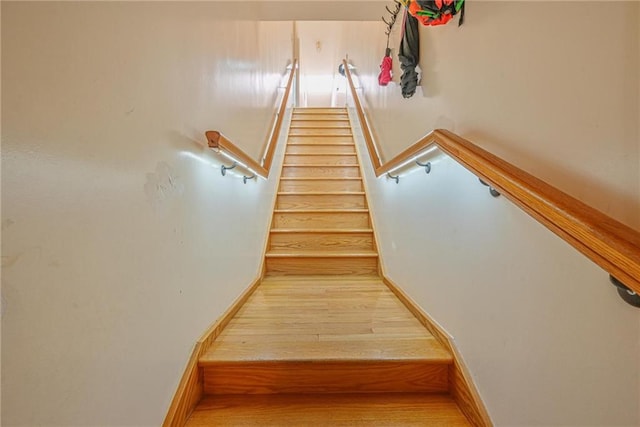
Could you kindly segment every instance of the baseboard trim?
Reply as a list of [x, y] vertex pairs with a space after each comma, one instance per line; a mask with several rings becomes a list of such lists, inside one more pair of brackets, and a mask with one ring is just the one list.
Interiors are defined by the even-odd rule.
[[451, 366], [449, 375], [450, 393], [470, 423], [477, 427], [492, 427], [493, 425], [487, 411], [460, 353], [457, 348], [452, 337], [394, 282], [385, 275], [382, 275], [383, 281], [396, 296], [421, 323], [424, 327], [438, 339], [442, 345], [450, 351], [455, 361]]
[[260, 276], [253, 281], [231, 305], [219, 319], [212, 324], [197, 342], [190, 358], [187, 364], [183, 375], [163, 423], [163, 427], [183, 427], [191, 413], [201, 399], [203, 392], [203, 379], [202, 370], [198, 366], [198, 361], [200, 358], [253, 293], [261, 283], [262, 277]]

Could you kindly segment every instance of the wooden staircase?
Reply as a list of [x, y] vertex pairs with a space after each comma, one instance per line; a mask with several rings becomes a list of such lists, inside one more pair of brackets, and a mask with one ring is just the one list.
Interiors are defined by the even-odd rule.
[[187, 426], [224, 425], [330, 426], [337, 425], [470, 425], [450, 394], [454, 359], [451, 354], [402, 303], [380, 278], [378, 254], [358, 160], [346, 109], [296, 109], [293, 114], [265, 260], [265, 276], [260, 285], [198, 361], [204, 377], [204, 396], [188, 420]]

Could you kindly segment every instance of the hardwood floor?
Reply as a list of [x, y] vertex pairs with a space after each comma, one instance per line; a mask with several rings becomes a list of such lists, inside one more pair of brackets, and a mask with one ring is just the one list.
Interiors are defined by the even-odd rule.
[[205, 396], [187, 422], [188, 426], [221, 425], [299, 426], [304, 425], [410, 425], [461, 426], [469, 424], [449, 394], [453, 357], [379, 278], [379, 257], [356, 151], [346, 109], [295, 109], [293, 115], [265, 258], [265, 276], [260, 285], [198, 361], [204, 378], [203, 391]]

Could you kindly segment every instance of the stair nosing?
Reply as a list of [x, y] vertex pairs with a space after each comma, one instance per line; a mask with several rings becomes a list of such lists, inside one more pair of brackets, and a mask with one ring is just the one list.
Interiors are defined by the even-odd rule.
[[359, 165], [357, 164], [283, 164], [283, 167], [359, 167]]
[[286, 156], [356, 156], [358, 155], [354, 152], [355, 153], [285, 153]]
[[365, 195], [365, 191], [354, 192], [356, 191], [314, 191], [306, 192], [294, 191], [292, 192], [277, 192], [277, 195]]
[[265, 257], [270, 258], [379, 258], [379, 254], [375, 251], [317, 251], [301, 250], [295, 251], [273, 252], [270, 250], [266, 252]]
[[369, 213], [369, 209], [364, 208], [362, 209], [334, 209], [331, 208], [327, 209], [305, 209], [307, 210], [299, 209], [274, 209], [274, 213], [294, 213], [298, 214], [313, 213]]
[[358, 180], [362, 181], [362, 177], [319, 177], [308, 176], [304, 177], [281, 177], [281, 181], [284, 180], [294, 181], [307, 180]]
[[373, 233], [373, 229], [369, 228], [341, 228], [336, 229], [332, 228], [321, 229], [317, 228], [297, 228], [293, 229], [289, 228], [271, 228], [270, 233], [284, 234], [289, 233], [301, 233], [318, 234], [327, 233], [344, 234], [348, 233], [359, 234], [366, 234]]

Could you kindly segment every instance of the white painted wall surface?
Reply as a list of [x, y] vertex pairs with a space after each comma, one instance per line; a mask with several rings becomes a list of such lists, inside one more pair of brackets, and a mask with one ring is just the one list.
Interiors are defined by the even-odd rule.
[[341, 77], [338, 73], [338, 67], [341, 62], [342, 52], [340, 44], [342, 37], [342, 31], [345, 25], [341, 22], [331, 21], [327, 22], [315, 21], [298, 21], [297, 26], [297, 31], [300, 42], [300, 63], [301, 107], [330, 107], [337, 78]]
[[[386, 272], [455, 338], [496, 426], [640, 426], [640, 312], [622, 302], [608, 281], [607, 274], [502, 197], [494, 200], [474, 176], [448, 158], [435, 164], [429, 177], [420, 170], [401, 179], [400, 184], [373, 177], [369, 164], [365, 162], [370, 200]], [[449, 128], [622, 221], [640, 229], [638, 66], [638, 2], [607, 2], [607, 23], [603, 25], [600, 6], [590, 2], [553, 3], [553, 13], [543, 13], [548, 3], [518, 2], [469, 2], [465, 25], [421, 30], [425, 94], [404, 101], [398, 87], [378, 88], [376, 79], [384, 41], [383, 25], [376, 23], [354, 23], [345, 37], [345, 51], [357, 66], [385, 158], [392, 157], [435, 126]]]
[[221, 176], [219, 166], [202, 146], [206, 129], [220, 129], [251, 155], [257, 156], [264, 142], [281, 74], [291, 57], [291, 23], [216, 21], [216, 5], [201, 3], [12, 3], [2, 2], [2, 296], [4, 303], [2, 323], [2, 425], [160, 425], [196, 340], [258, 274], [277, 178], [245, 184], [239, 179]]
[[[640, 228], [639, 148], [637, 142], [639, 73], [637, 55], [638, 2], [607, 2], [605, 24], [601, 5], [596, 2], [501, 2], [484, 1], [468, 3], [466, 24], [458, 28], [457, 23], [433, 28], [421, 27], [422, 94], [407, 100], [401, 97], [399, 87], [381, 88], [376, 81], [385, 44], [384, 23], [352, 23], [345, 29], [346, 51], [360, 73], [384, 156], [389, 159], [435, 127], [449, 128], [606, 213], [636, 228]], [[394, 54], [394, 66], [398, 69], [397, 48]], [[399, 68], [394, 76], [400, 77]]]

